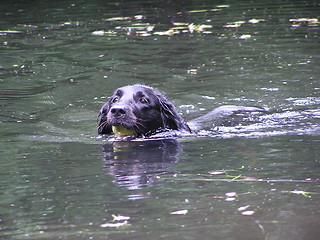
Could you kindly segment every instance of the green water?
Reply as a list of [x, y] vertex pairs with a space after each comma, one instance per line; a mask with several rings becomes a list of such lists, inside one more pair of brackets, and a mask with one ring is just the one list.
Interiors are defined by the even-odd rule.
[[[1, 154], [0, 183], [0, 239], [240, 239], [318, 239], [320, 218], [319, 197], [319, 120], [320, 116], [319, 43], [319, 4], [314, 1], [126, 1], [1, 1], [0, 34], [0, 150]], [[197, 136], [169, 139], [112, 143], [97, 135], [97, 115], [101, 106], [117, 87], [137, 83], [147, 84], [158, 89], [176, 104], [178, 111], [188, 120], [203, 115], [215, 107], [227, 104], [264, 107], [269, 113], [244, 118], [236, 125], [224, 124], [213, 130], [200, 132]], [[113, 215], [131, 217], [114, 220]]]

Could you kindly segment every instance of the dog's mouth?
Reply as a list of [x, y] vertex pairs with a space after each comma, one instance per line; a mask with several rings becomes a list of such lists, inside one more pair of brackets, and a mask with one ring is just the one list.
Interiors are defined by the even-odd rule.
[[136, 133], [133, 129], [127, 128], [124, 126], [120, 124], [117, 124], [112, 126], [112, 132], [113, 132], [115, 136], [122, 136], [120, 137], [132, 136], [136, 135]]
[[[103, 122], [102, 120], [98, 128], [98, 132], [101, 133], [105, 132], [106, 131], [112, 131], [115, 136], [118, 137], [134, 136], [138, 135], [137, 130], [136, 132], [135, 128], [128, 124], [126, 124], [120, 121], [112, 121], [104, 120]], [[105, 130], [108, 128], [110, 130]]]
[[136, 123], [133, 120], [129, 119], [130, 120], [126, 119], [125, 120], [121, 118], [111, 118], [108, 123], [110, 127], [111, 125], [111, 129], [115, 136], [117, 137], [122, 136], [120, 137], [127, 136], [136, 136], [137, 134], [137, 130], [135, 127]]

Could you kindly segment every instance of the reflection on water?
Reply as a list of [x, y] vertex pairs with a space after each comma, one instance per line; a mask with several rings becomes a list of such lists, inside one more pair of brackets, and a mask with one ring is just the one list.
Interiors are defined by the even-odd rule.
[[[93, 0], [37, 1], [1, 0], [0, 5], [0, 125], [0, 164], [0, 239], [160, 239], [260, 239], [311, 240], [319, 238], [319, 90], [319, 2], [312, 0], [273, 1], [269, 0], [245, 1], [188, 1], [143, 1], [109, 1]], [[142, 142], [104, 142], [100, 150], [101, 139], [97, 138], [96, 119], [100, 107], [116, 88], [137, 82], [157, 88], [173, 101], [184, 118], [190, 120], [208, 113], [212, 108], [227, 105], [255, 106], [267, 109], [267, 113], [244, 115], [239, 114], [220, 122], [218, 127], [209, 126], [195, 135], [171, 140], [156, 139]], [[100, 225], [112, 221], [112, 214], [131, 217], [127, 226], [111, 229]], [[233, 201], [226, 201], [227, 193], [237, 193]], [[184, 216], [169, 214], [180, 210], [189, 210]], [[237, 177], [237, 181], [216, 181], [220, 176], [229, 179]], [[238, 209], [245, 209], [254, 214], [249, 216]], [[213, 173], [229, 173], [229, 175], [207, 175]]]
[[[120, 186], [123, 186], [130, 190], [134, 190], [146, 187], [150, 187], [159, 181], [156, 177], [163, 174], [172, 172], [174, 171], [170, 171], [170, 165], [179, 161], [178, 155], [182, 150], [181, 144], [175, 139], [165, 139], [161, 140], [148, 140], [140, 142], [141, 141], [127, 141], [107, 142], [101, 146], [104, 152], [105, 170], [116, 178], [115, 182]], [[132, 194], [131, 198], [139, 198], [139, 196], [133, 196]]]

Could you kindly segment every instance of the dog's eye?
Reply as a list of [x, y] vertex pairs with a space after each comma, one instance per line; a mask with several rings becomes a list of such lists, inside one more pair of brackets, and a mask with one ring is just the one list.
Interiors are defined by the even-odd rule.
[[147, 102], [149, 101], [145, 98], [141, 98], [140, 101], [140, 103], [145, 104], [149, 103]]
[[118, 101], [119, 101], [119, 97], [115, 97], [112, 99], [112, 103], [114, 103]]

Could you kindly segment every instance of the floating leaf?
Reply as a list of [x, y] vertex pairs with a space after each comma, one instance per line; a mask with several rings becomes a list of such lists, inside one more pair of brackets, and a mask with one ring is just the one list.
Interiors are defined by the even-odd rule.
[[243, 211], [250, 207], [250, 205], [245, 205], [247, 206], [240, 207], [239, 206], [238, 211]]
[[235, 180], [239, 178], [242, 178], [242, 174], [240, 174], [236, 176], [229, 176], [234, 178], [231, 179], [234, 180]]
[[127, 222], [129, 221], [123, 221], [125, 222], [110, 223], [101, 224], [100, 227], [106, 228], [107, 227], [118, 228], [124, 226], [131, 225]]
[[142, 23], [138, 22], [140, 23], [132, 23], [132, 26], [148, 26], [151, 24], [147, 23]]
[[119, 221], [128, 220], [131, 218], [129, 216], [125, 216], [117, 215], [119, 216], [113, 215], [112, 214], [113, 220], [114, 221]]
[[248, 23], [257, 24], [255, 23], [263, 22], [266, 20], [264, 19], [252, 19], [248, 21]]
[[236, 196], [236, 192], [229, 192], [225, 194], [227, 197], [232, 197]]
[[196, 13], [211, 12], [215, 12], [220, 11], [222, 10], [218, 8], [222, 8], [229, 7], [229, 5], [220, 5], [213, 9], [206, 9], [192, 10], [187, 12], [192, 13]]
[[295, 28], [296, 27], [300, 27], [302, 25], [298, 24], [292, 24], [291, 26]]
[[144, 37], [151, 36], [152, 34], [145, 32], [137, 32], [137, 35]]
[[238, 24], [243, 24], [247, 22], [243, 21], [236, 21], [233, 23]]
[[93, 36], [102, 36], [107, 35], [111, 36], [112, 34], [112, 36], [116, 35], [116, 32], [114, 31], [109, 31], [97, 30], [99, 31], [95, 31], [91, 33]]
[[229, 5], [219, 5], [215, 7], [219, 8], [227, 8], [231, 6]]
[[230, 23], [225, 25], [222, 27], [231, 28], [236, 28], [241, 27], [242, 24]]
[[303, 23], [307, 23], [308, 25], [308, 26], [312, 27], [319, 26], [316, 24], [319, 24], [319, 20], [316, 18], [300, 18], [296, 19], [289, 19], [289, 21], [294, 23], [296, 24], [292, 24], [292, 27], [298, 27], [302, 26], [299, 24]]
[[318, 20], [319, 19], [313, 18], [300, 18], [296, 19], [289, 19], [290, 22], [308, 22], [319, 23]]
[[224, 170], [216, 170], [218, 171], [213, 171], [209, 172], [209, 174], [214, 175], [219, 175], [224, 174], [227, 172]]
[[315, 19], [308, 19], [308, 23], [310, 24], [313, 23], [311, 24], [316, 24], [320, 23], [318, 19], [314, 18]]
[[296, 63], [300, 65], [305, 65], [310, 63], [310, 61], [306, 61], [308, 62], [302, 62]]
[[130, 26], [125, 26], [123, 27], [119, 26], [115, 27], [115, 29], [119, 29], [132, 30], [149, 31], [149, 32], [154, 30], [155, 26], [153, 25], [148, 24], [150, 23], [135, 23]]
[[100, 31], [96, 31], [92, 32], [92, 35], [97, 36], [102, 36], [106, 33], [102, 30]]
[[195, 75], [197, 74], [197, 69], [191, 69], [186, 72], [193, 75]]
[[235, 28], [242, 26], [243, 23], [244, 25], [245, 21], [234, 21], [236, 22], [232, 22], [225, 25], [222, 27]]
[[172, 212], [169, 214], [176, 215], [184, 215], [188, 213], [188, 211], [186, 208], [185, 210], [181, 210]]
[[131, 20], [131, 17], [112, 17], [114, 18], [103, 19], [106, 21], [124, 21]]
[[191, 33], [193, 33], [195, 31], [199, 32], [203, 32], [204, 30], [204, 29], [208, 28], [212, 28], [212, 25], [203, 25], [205, 24], [201, 25], [196, 25], [192, 23], [189, 25], [188, 24], [188, 28]]
[[227, 201], [233, 201], [237, 198], [232, 197], [228, 197], [224, 200]]
[[149, 26], [145, 29], [148, 31], [149, 31], [149, 32], [154, 30], [155, 26]]
[[171, 30], [160, 32], [155, 32], [152, 34], [156, 35], [165, 36], [163, 35], [172, 36], [176, 34], [178, 34], [181, 32], [177, 31], [176, 31], [172, 29], [169, 29]]
[[133, 17], [137, 20], [141, 20], [147, 18], [145, 16], [141, 15], [137, 15]]
[[199, 13], [206, 12], [209, 10], [203, 9], [201, 10], [195, 10], [187, 11], [190, 13]]
[[29, 28], [37, 28], [39, 27], [34, 25], [28, 24], [16, 24], [19, 26]]
[[3, 30], [1, 31], [0, 32], [1, 33], [15, 33], [13, 34], [18, 33], [23, 33], [23, 31], [13, 30]]
[[244, 34], [240, 36], [239, 39], [247, 39], [251, 38], [251, 35], [249, 34]]
[[249, 216], [254, 214], [254, 211], [248, 210], [249, 211], [245, 211], [241, 212], [242, 215]]
[[295, 190], [294, 191], [290, 191], [291, 193], [301, 195], [305, 197], [311, 197], [310, 194], [318, 194], [313, 192], [308, 192]]
[[175, 22], [173, 22], [173, 25], [178, 26], [188, 26], [189, 24], [189, 23]]
[[208, 11], [214, 12], [221, 11], [223, 9], [214, 8], [216, 9], [211, 9]]

